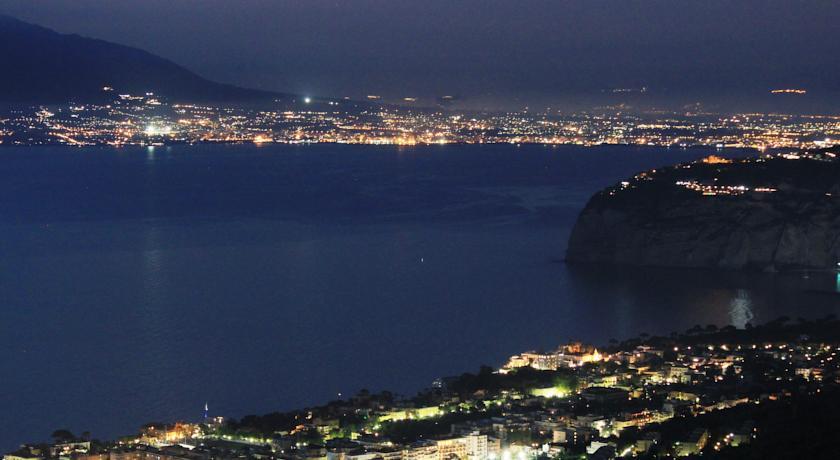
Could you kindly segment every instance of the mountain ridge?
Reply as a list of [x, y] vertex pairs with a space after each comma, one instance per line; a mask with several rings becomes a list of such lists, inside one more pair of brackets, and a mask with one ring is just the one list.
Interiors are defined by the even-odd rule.
[[239, 87], [209, 80], [167, 59], [137, 48], [74, 34], [63, 34], [42, 26], [21, 21], [11, 16], [0, 14], [0, 54], [5, 62], [5, 71], [0, 74], [0, 102], [15, 104], [40, 103], [62, 103], [72, 101], [95, 101], [104, 98], [103, 87], [113, 87], [116, 92], [137, 94], [149, 92], [166, 97], [174, 102], [254, 102], [289, 97], [285, 94]]

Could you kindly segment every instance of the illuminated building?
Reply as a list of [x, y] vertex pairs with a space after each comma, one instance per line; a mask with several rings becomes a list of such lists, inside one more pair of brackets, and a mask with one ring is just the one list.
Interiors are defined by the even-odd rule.
[[461, 437], [435, 440], [438, 452], [437, 460], [450, 460], [454, 456], [463, 460], [486, 460], [488, 456], [488, 441], [487, 436], [476, 433]]

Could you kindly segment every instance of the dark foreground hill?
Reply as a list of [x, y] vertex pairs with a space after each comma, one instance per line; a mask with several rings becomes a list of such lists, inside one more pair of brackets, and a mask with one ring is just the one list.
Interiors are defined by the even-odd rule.
[[580, 216], [571, 234], [567, 255], [568, 262], [637, 266], [684, 267], [772, 270], [837, 268], [840, 257], [840, 163], [832, 151], [725, 162], [714, 159], [642, 173], [629, 180], [600, 192], [592, 197]]
[[242, 88], [210, 81], [170, 61], [139, 49], [75, 35], [62, 34], [0, 14], [0, 57], [3, 69], [0, 73], [0, 103], [62, 103], [70, 100], [89, 101], [104, 97], [102, 87], [109, 86], [122, 93], [136, 94], [150, 92], [165, 96], [174, 101], [191, 101], [250, 102], [282, 97], [278, 94]]

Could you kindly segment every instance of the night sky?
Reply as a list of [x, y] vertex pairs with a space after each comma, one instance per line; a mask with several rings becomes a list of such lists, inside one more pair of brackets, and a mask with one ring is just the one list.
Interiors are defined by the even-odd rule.
[[690, 1], [668, 0], [620, 1], [524, 1], [466, 0], [381, 1], [167, 0], [120, 1], [108, 0], [0, 0], [0, 12], [67, 33], [74, 33], [139, 47], [173, 60], [205, 76], [225, 82], [266, 89], [316, 95], [362, 97], [370, 93], [392, 98], [455, 95], [477, 104], [515, 106], [540, 101], [544, 105], [563, 100], [602, 95], [616, 88], [648, 88], [648, 94], [689, 101], [694, 97], [714, 96], [719, 99], [765, 93], [776, 87], [805, 87], [813, 95], [840, 91], [840, 38], [840, 1]]

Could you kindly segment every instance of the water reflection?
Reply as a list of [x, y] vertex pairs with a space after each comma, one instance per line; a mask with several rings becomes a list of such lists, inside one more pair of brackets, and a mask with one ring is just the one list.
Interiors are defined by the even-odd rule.
[[744, 289], [737, 289], [734, 297], [732, 298], [730, 312], [730, 321], [732, 325], [738, 328], [745, 328], [747, 324], [751, 322], [755, 317], [752, 311], [752, 303], [749, 292]]
[[[605, 328], [615, 327], [612, 323], [624, 323], [619, 333], [632, 330], [656, 333], [667, 333], [698, 325], [714, 324], [720, 326], [731, 325], [743, 329], [747, 323], [759, 324], [784, 316], [821, 317], [838, 312], [840, 298], [837, 294], [837, 279], [834, 273], [813, 273], [807, 278], [797, 274], [775, 274], [641, 268], [590, 267], [572, 265], [567, 267], [574, 299], [587, 306], [592, 315], [610, 319], [602, 322]], [[632, 312], [627, 306], [635, 306]]]

